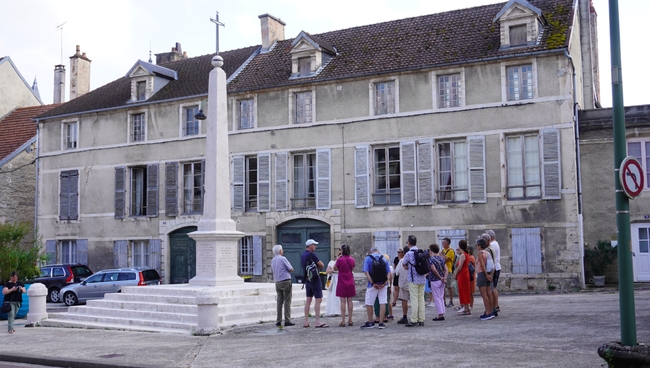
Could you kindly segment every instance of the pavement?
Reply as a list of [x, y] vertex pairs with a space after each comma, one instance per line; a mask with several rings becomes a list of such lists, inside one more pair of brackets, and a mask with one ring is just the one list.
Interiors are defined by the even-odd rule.
[[[491, 321], [479, 321], [483, 303], [478, 296], [471, 316], [459, 316], [451, 309], [446, 310], [446, 321], [434, 322], [435, 308], [427, 306], [425, 326], [408, 328], [395, 323], [402, 313], [396, 313], [396, 320], [389, 322], [386, 329], [359, 329], [365, 319], [365, 310], [358, 308], [354, 311], [354, 327], [338, 327], [341, 317], [322, 317], [330, 328], [314, 328], [314, 318], [310, 319], [311, 328], [302, 328], [302, 316], [292, 316], [296, 325], [279, 330], [273, 322], [223, 330], [221, 335], [197, 336], [169, 333], [154, 333], [38, 327], [24, 328], [25, 320], [17, 320], [15, 334], [5, 333], [6, 321], [0, 325], [0, 362], [12, 362], [65, 367], [301, 367], [305, 366], [338, 367], [344, 365], [358, 367], [396, 366], [495, 367], [556, 367], [585, 368], [606, 367], [605, 363], [597, 354], [597, 348], [605, 342], [620, 340], [619, 304], [618, 291], [605, 289], [598, 292], [584, 291], [572, 293], [551, 292], [500, 296], [501, 314]], [[650, 291], [649, 286], [635, 289], [636, 329], [638, 343], [650, 344]]]

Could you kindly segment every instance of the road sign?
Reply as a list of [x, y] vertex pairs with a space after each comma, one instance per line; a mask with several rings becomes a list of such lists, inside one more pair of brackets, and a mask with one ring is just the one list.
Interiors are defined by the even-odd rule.
[[628, 156], [621, 163], [619, 174], [619, 179], [624, 191], [629, 198], [633, 199], [640, 195], [645, 185], [644, 179], [645, 179], [642, 167], [638, 160], [634, 157]]

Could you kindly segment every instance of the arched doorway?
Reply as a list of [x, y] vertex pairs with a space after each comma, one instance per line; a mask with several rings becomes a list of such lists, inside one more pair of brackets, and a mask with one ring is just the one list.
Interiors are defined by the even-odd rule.
[[188, 236], [188, 233], [196, 231], [197, 227], [192, 226], [179, 229], [169, 234], [170, 242], [170, 284], [179, 284], [188, 283], [190, 279], [196, 275], [196, 244], [195, 240]]
[[309, 239], [313, 239], [319, 243], [317, 247], [316, 253], [318, 257], [326, 266], [331, 258], [331, 249], [330, 226], [323, 222], [311, 219], [298, 219], [280, 225], [277, 229], [277, 235], [278, 243], [283, 246], [284, 254], [293, 267], [292, 282], [296, 282], [296, 276], [302, 277], [305, 273], [301, 266], [301, 255], [305, 250], [305, 242]]

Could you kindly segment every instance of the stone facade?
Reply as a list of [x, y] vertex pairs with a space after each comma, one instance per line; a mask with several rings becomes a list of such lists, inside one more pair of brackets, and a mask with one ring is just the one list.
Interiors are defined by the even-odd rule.
[[[0, 168], [0, 202], [0, 223], [28, 223], [33, 230], [34, 218], [34, 207], [35, 203], [34, 198], [36, 178], [35, 161], [36, 154], [35, 143], [29, 145], [29, 152], [24, 150], [8, 161]], [[33, 231], [24, 240], [26, 243], [30, 243], [34, 236]]]

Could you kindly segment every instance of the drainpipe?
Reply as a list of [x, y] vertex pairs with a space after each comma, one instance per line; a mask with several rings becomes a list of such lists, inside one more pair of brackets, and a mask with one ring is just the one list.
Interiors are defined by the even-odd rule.
[[583, 214], [582, 193], [581, 172], [581, 168], [579, 126], [579, 121], [577, 95], [577, 86], [575, 66], [573, 62], [572, 58], [569, 54], [567, 49], [565, 49], [564, 54], [571, 64], [573, 89], [573, 108], [574, 134], [575, 144], [576, 166], [577, 193], [578, 199], [578, 210], [579, 244], [579, 255], [581, 271], [581, 286], [584, 290], [586, 286], [585, 280], [584, 259], [584, 233]]

